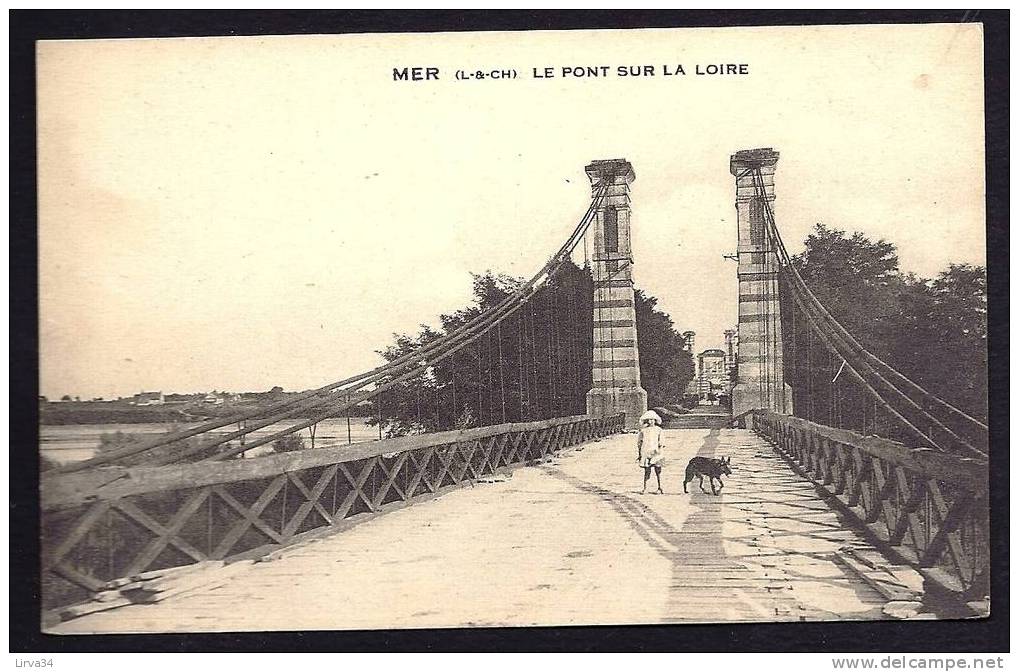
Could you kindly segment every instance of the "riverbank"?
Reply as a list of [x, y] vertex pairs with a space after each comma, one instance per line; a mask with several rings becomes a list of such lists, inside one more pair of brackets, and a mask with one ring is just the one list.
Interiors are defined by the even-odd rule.
[[40, 404], [40, 425], [49, 426], [123, 424], [180, 423], [199, 421], [211, 416], [195, 414], [182, 405], [136, 406], [114, 402], [52, 402]]
[[[241, 414], [252, 414], [255, 418], [262, 409], [278, 401], [268, 402], [248, 401], [215, 405], [191, 402], [167, 402], [162, 404], [137, 406], [123, 401], [67, 402], [44, 402], [39, 404], [39, 424], [43, 426], [132, 424], [188, 424], [216, 418], [225, 418]], [[346, 418], [345, 413], [341, 413], [337, 418]], [[366, 415], [363, 408], [357, 415]]]
[[[71, 463], [88, 459], [98, 453], [104, 435], [124, 434], [142, 439], [148, 439], [183, 427], [175, 424], [157, 423], [107, 423], [107, 424], [53, 425], [40, 427], [40, 451], [42, 455], [58, 464]], [[315, 447], [329, 447], [378, 439], [378, 427], [367, 425], [367, 418], [360, 417], [351, 419], [349, 434], [346, 419], [325, 420], [319, 423], [315, 442]], [[295, 422], [291, 420], [266, 426], [252, 433], [251, 441], [282, 430]], [[251, 451], [248, 457], [271, 452], [272, 446], [266, 446]], [[307, 447], [311, 447], [310, 435], [306, 429], [301, 433]], [[223, 433], [231, 428], [224, 428]]]

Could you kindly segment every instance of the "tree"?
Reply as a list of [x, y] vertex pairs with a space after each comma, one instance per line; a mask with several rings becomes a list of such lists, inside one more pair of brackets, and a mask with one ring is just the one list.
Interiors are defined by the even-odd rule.
[[899, 337], [893, 345], [893, 357], [900, 371], [931, 392], [979, 418], [987, 419], [987, 308], [985, 268], [979, 266], [954, 264], [932, 281], [917, 280], [910, 288], [910, 300], [904, 306]]
[[[592, 388], [593, 306], [593, 283], [589, 270], [566, 262], [545, 287], [541, 288], [521, 307], [452, 355], [412, 378], [384, 391], [375, 398], [369, 425], [383, 424], [387, 436], [586, 414], [586, 393]], [[656, 309], [657, 300], [639, 291], [636, 302], [638, 336], [640, 340], [642, 382], [655, 403], [677, 403], [694, 370], [689, 354], [682, 351], [682, 340], [668, 316]], [[394, 343], [379, 353], [390, 362], [452, 333], [518, 290], [523, 280], [490, 272], [474, 276], [474, 304], [440, 318], [441, 328], [436, 329], [423, 325], [417, 335], [394, 334]]]
[[[376, 396], [370, 425], [384, 424], [388, 436], [521, 421], [585, 413], [584, 395], [591, 385], [592, 283], [588, 272], [570, 263], [564, 264], [551, 280], [533, 294], [526, 304], [446, 357], [412, 379], [398, 384]], [[456, 331], [521, 288], [522, 280], [490, 271], [473, 276], [474, 305], [440, 316], [441, 330], [423, 325], [418, 335], [394, 334], [394, 344], [379, 353], [390, 362]]]
[[637, 288], [635, 292], [635, 306], [642, 387], [647, 391], [649, 408], [681, 403], [685, 389], [694, 376], [695, 368], [691, 354], [684, 349], [684, 339], [674, 327], [671, 317], [657, 309], [657, 299]]
[[[983, 420], [987, 414], [987, 346], [986, 273], [983, 267], [955, 263], [932, 280], [901, 271], [894, 244], [884, 240], [873, 241], [858, 232], [851, 234], [819, 224], [805, 240], [805, 251], [792, 259], [808, 287], [832, 315], [868, 350], [932, 393]], [[818, 342], [812, 350], [812, 366], [803, 366], [809, 345], [806, 323], [793, 324], [792, 310], [783, 312], [783, 324], [787, 351], [800, 352], [800, 365], [791, 374], [787, 369], [787, 378], [802, 391], [809, 388], [817, 406], [828, 407], [832, 372], [826, 369], [829, 356]], [[788, 367], [794, 362], [792, 357], [785, 359]]]
[[819, 222], [813, 232], [805, 239], [805, 251], [793, 257], [793, 262], [806, 284], [825, 307], [854, 337], [882, 358], [889, 355], [888, 345], [895, 340], [899, 317], [902, 313], [903, 294], [908, 291], [908, 278], [900, 273], [898, 256], [894, 244], [884, 240], [872, 241], [858, 231], [847, 237], [846, 231], [830, 228]]

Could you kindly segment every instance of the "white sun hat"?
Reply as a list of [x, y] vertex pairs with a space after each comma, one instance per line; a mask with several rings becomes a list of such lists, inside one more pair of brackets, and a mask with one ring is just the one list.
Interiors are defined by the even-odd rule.
[[653, 410], [648, 410], [640, 416], [639, 422], [643, 423], [645, 421], [650, 420], [657, 424], [661, 425], [662, 421], [661, 417]]

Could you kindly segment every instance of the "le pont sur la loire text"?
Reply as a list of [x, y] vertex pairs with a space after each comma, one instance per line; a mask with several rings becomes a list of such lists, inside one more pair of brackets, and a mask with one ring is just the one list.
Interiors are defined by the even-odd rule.
[[[535, 79], [596, 79], [616, 77], [630, 77], [715, 76], [750, 75], [750, 68], [748, 63], [710, 63], [689, 65], [678, 64], [646, 65], [549, 66], [533, 67], [528, 71], [520, 72], [513, 68], [460, 68], [451, 73], [456, 80], [516, 79], [521, 75]], [[393, 67], [393, 81], [419, 81], [440, 80], [450, 75], [440, 68], [432, 66]]]
[[564, 78], [607, 77], [611, 76], [624, 77], [684, 76], [689, 73], [696, 75], [749, 75], [749, 64], [725, 63], [717, 64], [696, 64], [691, 67], [680, 64], [656, 66], [652, 65], [588, 66], [567, 66], [532, 68], [532, 76], [537, 79], [542, 78]]

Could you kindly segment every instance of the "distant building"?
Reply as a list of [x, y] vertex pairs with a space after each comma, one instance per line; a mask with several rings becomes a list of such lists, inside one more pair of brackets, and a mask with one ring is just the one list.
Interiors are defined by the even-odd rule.
[[240, 402], [243, 397], [239, 394], [235, 394], [223, 392], [223, 393], [212, 392], [204, 396], [202, 401], [207, 404], [220, 405], [228, 402], [233, 403]]
[[[683, 350], [693, 355], [695, 344], [695, 331], [689, 330], [681, 334], [683, 341]], [[694, 375], [689, 382], [684, 392], [684, 396], [693, 396], [698, 395], [698, 378], [696, 369]]]
[[692, 354], [694, 349], [695, 337], [696, 335], [694, 331], [686, 331], [682, 333], [683, 343], [683, 349]]
[[729, 392], [727, 362], [726, 352], [718, 349], [709, 349], [701, 352], [697, 357], [698, 383], [698, 393], [701, 399], [710, 399]]
[[730, 366], [735, 363], [735, 350], [737, 339], [737, 331], [734, 329], [729, 329], [724, 331], [725, 343], [725, 351], [728, 365]]
[[725, 340], [726, 358], [727, 356], [726, 369], [729, 374], [729, 388], [726, 393], [731, 395], [731, 388], [736, 385], [737, 375], [738, 349], [739, 338], [737, 329], [729, 329], [724, 332]]
[[[734, 381], [735, 367], [738, 355], [738, 334], [733, 328], [724, 332], [725, 350], [714, 348], [704, 350], [695, 356], [696, 366], [695, 375], [688, 385], [685, 393], [689, 396], [696, 396], [702, 401], [730, 395]], [[694, 332], [685, 332], [683, 336], [685, 344], [689, 344], [691, 355], [694, 342]]]
[[142, 392], [135, 395], [130, 403], [141, 406], [146, 405], [160, 405], [165, 403], [164, 394], [160, 391], [156, 392]]

